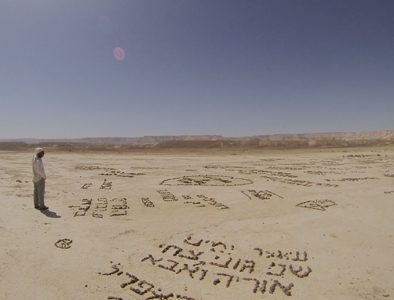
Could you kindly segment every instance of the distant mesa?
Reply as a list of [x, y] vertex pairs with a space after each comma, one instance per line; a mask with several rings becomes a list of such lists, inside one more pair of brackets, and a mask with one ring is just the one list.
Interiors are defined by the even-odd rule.
[[8, 150], [23, 149], [31, 145], [38, 144], [60, 150], [65, 149], [72, 149], [79, 150], [83, 149], [98, 150], [121, 150], [144, 149], [211, 149], [263, 148], [272, 149], [318, 148], [337, 148], [350, 147], [381, 146], [394, 144], [394, 130], [362, 132], [357, 133], [353, 132], [330, 132], [320, 133], [286, 134], [260, 135], [241, 137], [224, 137], [220, 135], [196, 135], [162, 136], [126, 137], [103, 137], [87, 138], [65, 139], [31, 139], [27, 138], [13, 139], [0, 139], [0, 150]]

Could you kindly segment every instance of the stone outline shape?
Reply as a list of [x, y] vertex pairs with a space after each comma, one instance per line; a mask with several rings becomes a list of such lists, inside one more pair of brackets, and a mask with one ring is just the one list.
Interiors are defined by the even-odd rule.
[[295, 206], [297, 206], [305, 208], [314, 209], [322, 211], [326, 211], [326, 208], [334, 205], [338, 205], [332, 200], [325, 199], [323, 200], [311, 200], [303, 202], [300, 203]]
[[[201, 186], [236, 186], [252, 184], [254, 182], [249, 179], [239, 178], [235, 178], [231, 176], [221, 175], [193, 175], [189, 176], [184, 176], [175, 178], [167, 179], [161, 182], [160, 185], [166, 185], [171, 186], [176, 185], [178, 186], [183, 185], [188, 186], [186, 185]], [[232, 183], [232, 180], [238, 180], [244, 183]], [[211, 184], [210, 182], [211, 180], [217, 183], [223, 182], [220, 184]], [[175, 181], [173, 184], [169, 183], [165, 183], [168, 181]], [[199, 180], [197, 179], [202, 178]]]
[[62, 249], [68, 249], [72, 246], [69, 245], [72, 243], [72, 240], [67, 238], [63, 239], [61, 239], [56, 242], [55, 245], [57, 248]]

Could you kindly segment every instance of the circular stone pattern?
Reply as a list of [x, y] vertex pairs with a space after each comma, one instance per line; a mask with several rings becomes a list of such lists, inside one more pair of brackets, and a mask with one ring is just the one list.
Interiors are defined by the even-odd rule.
[[211, 186], [235, 186], [251, 184], [254, 182], [248, 179], [236, 178], [228, 176], [214, 175], [193, 175], [191, 176], [186, 176], [170, 179], [165, 180], [159, 184], [164, 185], [190, 185]]

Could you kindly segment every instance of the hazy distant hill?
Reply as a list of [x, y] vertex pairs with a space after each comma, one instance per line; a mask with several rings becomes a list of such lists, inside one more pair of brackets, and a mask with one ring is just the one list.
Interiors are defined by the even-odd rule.
[[0, 142], [27, 143], [27, 144], [50, 143], [77, 143], [103, 145], [134, 145], [138, 146], [147, 145], [158, 145], [159, 147], [168, 146], [172, 143], [178, 145], [198, 145], [194, 142], [204, 141], [206, 145], [215, 145], [221, 147], [227, 145], [233, 145], [235, 141], [240, 145], [263, 145], [265, 141], [302, 141], [306, 142], [335, 140], [340, 141], [375, 140], [381, 140], [394, 141], [394, 130], [387, 130], [383, 131], [375, 131], [355, 133], [356, 132], [334, 132], [316, 133], [294, 134], [284, 134], [260, 135], [245, 137], [225, 137], [218, 135], [193, 135], [171, 136], [155, 136], [133, 137], [99, 137], [89, 138], [67, 139], [0, 139]]
[[377, 131], [354, 133], [356, 132], [334, 132], [318, 133], [296, 134], [281, 134], [258, 136], [253, 137], [255, 138], [265, 140], [327, 140], [333, 139], [340, 140], [364, 140], [362, 139], [374, 140], [378, 139], [383, 140], [389, 140], [394, 139], [394, 130], [386, 130], [384, 131]]
[[78, 143], [89, 144], [130, 145], [151, 145], [156, 144], [163, 141], [172, 141], [176, 140], [191, 141], [205, 141], [222, 140], [226, 138], [216, 135], [183, 135], [181, 136], [155, 136], [133, 137], [99, 137], [87, 138], [65, 139], [28, 139], [30, 138], [22, 139], [0, 139], [0, 142], [18, 142], [30, 144], [47, 143]]

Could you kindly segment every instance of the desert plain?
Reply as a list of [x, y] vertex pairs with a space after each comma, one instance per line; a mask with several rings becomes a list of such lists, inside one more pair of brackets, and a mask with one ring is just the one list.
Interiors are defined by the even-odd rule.
[[173, 299], [206, 300], [303, 299], [394, 299], [394, 146], [332, 149], [184, 151], [62, 151], [47, 149], [43, 160], [47, 175], [45, 202], [49, 211], [34, 210], [31, 162], [35, 145], [29, 151], [0, 151], [0, 193], [1, 197], [0, 226], [0, 299], [48, 300], [61, 299], [96, 300], [119, 299], [126, 300]]

